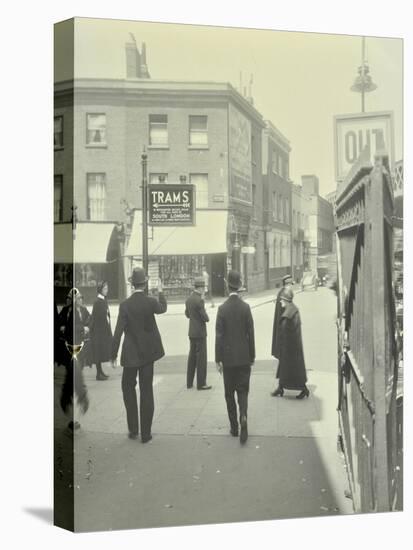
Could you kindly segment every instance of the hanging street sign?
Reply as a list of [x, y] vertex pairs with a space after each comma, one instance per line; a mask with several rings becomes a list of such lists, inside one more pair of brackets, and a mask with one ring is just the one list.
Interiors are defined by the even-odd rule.
[[188, 184], [173, 184], [169, 183], [165, 184], [152, 184], [148, 185], [148, 224], [153, 225], [178, 226], [195, 225], [195, 189], [194, 185]]

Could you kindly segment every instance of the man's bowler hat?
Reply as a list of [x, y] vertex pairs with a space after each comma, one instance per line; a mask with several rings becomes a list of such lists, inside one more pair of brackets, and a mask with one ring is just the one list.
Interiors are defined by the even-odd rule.
[[128, 279], [130, 283], [134, 286], [144, 285], [148, 280], [148, 278], [145, 273], [144, 269], [140, 267], [137, 267], [133, 269], [132, 276]]
[[228, 286], [232, 289], [239, 290], [241, 289], [242, 285], [241, 277], [239, 272], [234, 270], [230, 270], [228, 273], [227, 282]]

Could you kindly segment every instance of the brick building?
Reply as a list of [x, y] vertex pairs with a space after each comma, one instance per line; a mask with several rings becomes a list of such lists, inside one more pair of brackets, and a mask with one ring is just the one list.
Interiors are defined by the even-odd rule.
[[329, 201], [319, 195], [319, 181], [317, 176], [313, 175], [302, 175], [302, 194], [309, 202], [308, 241], [309, 239], [308, 258], [308, 265], [310, 270], [318, 271], [318, 258], [333, 253], [333, 242], [335, 231], [333, 204]]
[[266, 121], [266, 126], [263, 132], [262, 144], [262, 164], [264, 203], [264, 218], [266, 229], [266, 264], [265, 268], [267, 288], [273, 288], [280, 285], [283, 276], [291, 271], [292, 266], [291, 257], [292, 248], [291, 231], [291, 219], [292, 187], [289, 175], [289, 157], [291, 149], [289, 141], [270, 121]]
[[[149, 252], [151, 267], [158, 272], [170, 294], [186, 294], [192, 284], [194, 275], [200, 273], [204, 263], [210, 275], [212, 292], [217, 295], [224, 295], [224, 279], [230, 266], [240, 269], [245, 284], [250, 292], [265, 288], [264, 202], [261, 168], [261, 132], [265, 125], [261, 115], [248, 100], [227, 83], [158, 81], [149, 78], [144, 45], [140, 54], [133, 41], [126, 43], [127, 79], [79, 79], [55, 83], [55, 231], [56, 251], [55, 284], [63, 288], [70, 286], [71, 255], [60, 245], [75, 225], [76, 231], [74, 283], [81, 288], [87, 301], [92, 299], [97, 279], [109, 279], [112, 299], [122, 298], [125, 293], [125, 282], [133, 266], [141, 260], [141, 153], [145, 147], [148, 157], [148, 182], [189, 183], [196, 188], [196, 225], [190, 228], [149, 228]], [[119, 237], [120, 260], [107, 262], [108, 243], [114, 235]]]

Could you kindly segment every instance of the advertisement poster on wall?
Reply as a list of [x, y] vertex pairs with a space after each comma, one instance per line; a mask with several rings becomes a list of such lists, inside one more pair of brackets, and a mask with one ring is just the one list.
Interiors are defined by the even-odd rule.
[[251, 154], [251, 125], [249, 120], [238, 110], [230, 104], [229, 107], [229, 149], [230, 171], [230, 197], [234, 200], [247, 204], [252, 204], [252, 177]]

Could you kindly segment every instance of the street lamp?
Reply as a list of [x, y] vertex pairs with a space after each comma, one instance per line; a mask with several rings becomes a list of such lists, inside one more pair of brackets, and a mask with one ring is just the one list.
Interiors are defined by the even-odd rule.
[[362, 57], [361, 64], [358, 68], [358, 75], [350, 89], [355, 92], [361, 93], [361, 102], [362, 112], [365, 113], [365, 93], [373, 91], [377, 89], [377, 85], [373, 83], [371, 75], [369, 73], [369, 66], [366, 59], [365, 50], [365, 37], [362, 37]]

